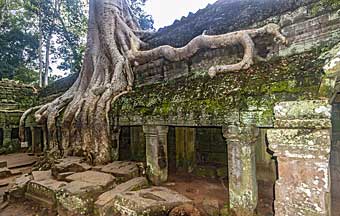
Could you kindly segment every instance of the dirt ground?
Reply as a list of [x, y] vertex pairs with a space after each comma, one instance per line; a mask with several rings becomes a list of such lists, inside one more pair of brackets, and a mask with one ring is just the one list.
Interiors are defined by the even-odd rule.
[[175, 174], [169, 175], [168, 182], [163, 185], [168, 188], [176, 191], [180, 193], [193, 200], [194, 206], [198, 209], [204, 214], [204, 210], [203, 203], [204, 202], [218, 201], [218, 205], [221, 210], [224, 206], [228, 206], [228, 191], [226, 186], [224, 186], [229, 184], [224, 182], [222, 186], [222, 180], [219, 180], [208, 178], [199, 177], [188, 174], [182, 173]]

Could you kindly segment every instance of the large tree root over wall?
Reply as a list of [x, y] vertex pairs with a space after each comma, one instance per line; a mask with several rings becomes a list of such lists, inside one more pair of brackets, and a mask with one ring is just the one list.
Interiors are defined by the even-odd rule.
[[[201, 35], [195, 38], [183, 48], [175, 48], [168, 46], [162, 46], [151, 50], [139, 51], [145, 44], [135, 35], [140, 30], [126, 0], [90, 0], [87, 46], [82, 69], [78, 78], [71, 88], [58, 98], [47, 104], [28, 110], [21, 118], [21, 140], [25, 140], [23, 130], [25, 119], [29, 113], [37, 109], [34, 115], [38, 123], [46, 124], [50, 151], [55, 152], [60, 156], [73, 155], [84, 156], [91, 162], [95, 164], [101, 164], [118, 159], [118, 154], [111, 149], [113, 139], [112, 135], [114, 130], [110, 123], [110, 112], [112, 103], [120, 97], [130, 91], [134, 82], [133, 67], [139, 64], [143, 64], [160, 58], [164, 58], [171, 61], [178, 61], [189, 58], [202, 48], [220, 48], [232, 45], [241, 44], [244, 49], [244, 56], [242, 61], [236, 64], [215, 66], [209, 69], [209, 76], [214, 76], [220, 72], [230, 72], [248, 68], [253, 64], [253, 60], [256, 55], [252, 38], [266, 34], [270, 34], [285, 44], [286, 38], [280, 34], [277, 24], [270, 24], [258, 29], [246, 30], [214, 36]], [[57, 127], [61, 127], [61, 141], [57, 135]]]

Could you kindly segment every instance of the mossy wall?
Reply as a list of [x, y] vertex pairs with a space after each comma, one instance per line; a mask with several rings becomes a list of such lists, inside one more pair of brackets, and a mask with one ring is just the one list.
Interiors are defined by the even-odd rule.
[[115, 108], [121, 117], [130, 121], [134, 122], [134, 115], [145, 121], [149, 118], [155, 118], [160, 119], [170, 124], [181, 121], [188, 121], [192, 122], [196, 125], [223, 125], [238, 120], [244, 123], [254, 123], [262, 127], [271, 126], [273, 118], [273, 108], [274, 104], [280, 101], [299, 100], [311, 100], [320, 97], [319, 92], [319, 88], [323, 73], [322, 67], [325, 62], [318, 58], [320, 54], [321, 50], [316, 50], [288, 57], [279, 57], [267, 62], [258, 62], [248, 70], [244, 70], [237, 73], [231, 73], [218, 76], [212, 79], [200, 71], [191, 71], [190, 75], [163, 83], [144, 86], [136, 88], [135, 91], [121, 98], [114, 104]]

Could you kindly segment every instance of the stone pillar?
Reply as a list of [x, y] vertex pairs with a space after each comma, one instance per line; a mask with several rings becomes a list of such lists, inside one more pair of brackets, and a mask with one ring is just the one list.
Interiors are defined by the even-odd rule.
[[119, 160], [119, 156], [120, 140], [120, 136], [121, 128], [117, 128], [112, 131], [112, 140], [111, 153], [111, 157], [112, 161], [117, 161]]
[[240, 127], [240, 126], [231, 125], [223, 129], [223, 135], [226, 139], [228, 148], [228, 163], [229, 185], [230, 209], [235, 215], [253, 215], [256, 207], [258, 194], [256, 176], [255, 147], [258, 134], [258, 129], [251, 126]]
[[269, 148], [273, 151], [275, 156], [277, 156], [279, 177], [275, 184], [275, 194], [276, 199], [274, 203], [275, 212], [277, 216], [296, 215], [321, 216], [330, 216], [330, 186], [329, 163], [331, 140], [331, 107], [327, 101], [319, 100], [321, 101], [306, 101], [284, 102], [278, 104], [274, 109], [275, 115], [275, 128], [268, 131]]
[[37, 148], [36, 147], [36, 139], [37, 137], [35, 135], [35, 129], [32, 125], [30, 128], [31, 136], [31, 149], [32, 153], [35, 153]]
[[154, 185], [158, 185], [166, 181], [168, 177], [167, 142], [167, 138], [168, 128], [167, 126], [143, 126], [144, 136], [145, 134], [146, 148], [147, 175], [149, 179]]
[[12, 128], [6, 127], [4, 127], [3, 130], [3, 146], [7, 147], [11, 146], [12, 142], [11, 137]]

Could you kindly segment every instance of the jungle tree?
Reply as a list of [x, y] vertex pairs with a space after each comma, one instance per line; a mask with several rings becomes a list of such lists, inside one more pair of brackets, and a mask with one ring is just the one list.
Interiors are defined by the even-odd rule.
[[[119, 158], [116, 149], [111, 148], [112, 137], [114, 129], [110, 120], [111, 105], [121, 96], [130, 92], [134, 82], [134, 67], [160, 58], [164, 58], [170, 61], [180, 61], [189, 58], [202, 48], [219, 48], [239, 44], [244, 48], [244, 58], [238, 63], [227, 65], [218, 65], [210, 68], [209, 75], [212, 77], [221, 72], [233, 72], [249, 68], [256, 56], [255, 47], [252, 38], [259, 35], [270, 34], [282, 42], [286, 42], [285, 37], [280, 34], [278, 25], [269, 24], [261, 28], [234, 32], [215, 36], [201, 35], [195, 38], [182, 48], [174, 48], [170, 46], [162, 46], [149, 50], [145, 50], [146, 44], [137, 37], [140, 32], [140, 27], [134, 16], [127, 0], [91, 0], [89, 7], [89, 16], [87, 40], [87, 46], [81, 71], [78, 78], [70, 89], [53, 101], [44, 105], [32, 108], [24, 113], [21, 120], [22, 127], [27, 114], [37, 109], [34, 115], [37, 121], [46, 124], [51, 151], [56, 153], [60, 156], [72, 155], [85, 156], [87, 160], [95, 164], [102, 164]], [[58, 142], [57, 135], [57, 118], [61, 125], [62, 139]]]

